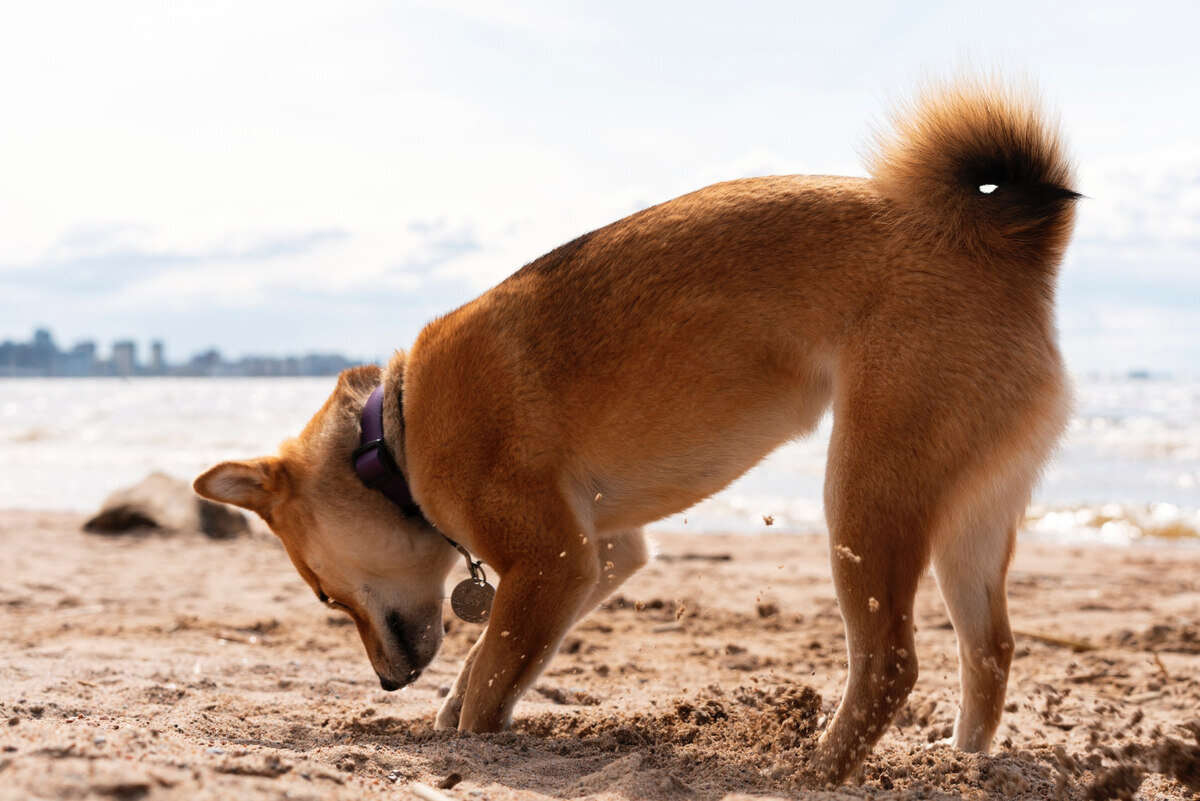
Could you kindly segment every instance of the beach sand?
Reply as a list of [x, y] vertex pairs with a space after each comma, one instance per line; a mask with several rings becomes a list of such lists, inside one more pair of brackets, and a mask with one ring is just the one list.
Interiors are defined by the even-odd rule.
[[218, 799], [412, 797], [414, 784], [459, 783], [438, 792], [455, 799], [815, 797], [892, 798], [1107, 798], [1139, 789], [1143, 798], [1192, 798], [1200, 789], [1200, 549], [1185, 547], [1084, 548], [1021, 543], [1010, 577], [1010, 607], [1017, 640], [1006, 713], [990, 756], [960, 754], [939, 741], [949, 735], [958, 700], [954, 637], [931, 577], [925, 579], [916, 605], [921, 678], [905, 707], [854, 780], [820, 792], [801, 785], [801, 769], [816, 731], [835, 704], [845, 677], [844, 637], [829, 573], [827, 541], [819, 536], [657, 536], [660, 556], [566, 638], [562, 652], [521, 704], [512, 733], [477, 736], [432, 731], [435, 712], [479, 628], [450, 618], [443, 652], [414, 686], [395, 694], [381, 691], [349, 619], [318, 604], [264, 528], [234, 541], [210, 541], [195, 533], [110, 537], [83, 533], [79, 514], [4, 511], [0, 524], [0, 798]]

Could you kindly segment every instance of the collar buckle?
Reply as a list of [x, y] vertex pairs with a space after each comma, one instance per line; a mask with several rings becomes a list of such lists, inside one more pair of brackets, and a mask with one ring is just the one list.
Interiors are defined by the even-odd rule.
[[400, 471], [384, 439], [374, 439], [359, 446], [352, 454], [352, 461], [357, 475], [366, 487], [372, 489], [378, 489], [396, 475], [400, 475]]

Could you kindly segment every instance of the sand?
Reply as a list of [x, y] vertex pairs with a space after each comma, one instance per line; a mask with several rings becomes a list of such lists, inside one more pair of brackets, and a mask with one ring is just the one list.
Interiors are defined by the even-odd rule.
[[479, 626], [451, 620], [443, 652], [414, 686], [394, 694], [381, 691], [349, 620], [319, 605], [264, 528], [230, 542], [189, 534], [108, 537], [81, 532], [82, 515], [4, 511], [0, 524], [0, 798], [218, 799], [412, 797], [415, 784], [455, 786], [437, 791], [454, 799], [604, 798], [608, 799], [833, 798], [1116, 798], [1191, 798], [1200, 793], [1200, 549], [1184, 547], [1087, 548], [1022, 543], [1010, 579], [1010, 608], [1018, 636], [1007, 711], [990, 756], [961, 754], [945, 745], [957, 704], [955, 641], [932, 578], [925, 579], [916, 606], [921, 677], [908, 703], [857, 776], [840, 788], [817, 790], [804, 786], [800, 768], [844, 681], [844, 637], [829, 575], [827, 540], [817, 536], [659, 536], [661, 556], [569, 635], [562, 652], [518, 708], [514, 732], [480, 737], [432, 731], [433, 716]]

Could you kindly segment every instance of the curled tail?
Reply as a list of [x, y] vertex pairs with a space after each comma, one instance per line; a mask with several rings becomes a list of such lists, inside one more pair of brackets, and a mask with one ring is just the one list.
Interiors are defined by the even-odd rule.
[[891, 117], [891, 132], [878, 135], [875, 149], [866, 162], [874, 187], [894, 204], [894, 222], [910, 234], [952, 248], [964, 249], [977, 259], [1018, 263], [1048, 270], [1058, 263], [1071, 233], [1075, 201], [1082, 196], [1074, 191], [1072, 169], [1056, 125], [1047, 119], [1034, 93], [1017, 91], [994, 81], [974, 80], [928, 87], [912, 104], [898, 108]]

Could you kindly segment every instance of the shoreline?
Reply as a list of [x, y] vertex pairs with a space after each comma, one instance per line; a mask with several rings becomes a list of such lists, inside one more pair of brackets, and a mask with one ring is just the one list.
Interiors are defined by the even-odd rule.
[[[1017, 549], [1036, 545], [1124, 550], [1132, 548], [1200, 550], [1200, 530], [1191, 525], [1192, 518], [1200, 518], [1185, 509], [1186, 517], [1160, 524], [1147, 521], [1155, 507], [1163, 505], [1106, 504], [1059, 506], [1033, 504], [1017, 534]], [[731, 530], [707, 524], [693, 526], [679, 525], [677, 518], [686, 519], [686, 512], [647, 525], [646, 530], [651, 537], [663, 536], [668, 538], [709, 537], [828, 537], [825, 529], [810, 522], [791, 524], [775, 521], [770, 525], [762, 524], [758, 530]], [[48, 508], [16, 505], [0, 506], [0, 514], [86, 517], [95, 512], [97, 505], [80, 503], [78, 508]], [[1115, 524], [1121, 531], [1116, 535], [1105, 535], [1098, 526], [1071, 528], [1044, 524], [1050, 517], [1080, 515], [1100, 519], [1105, 524]], [[257, 520], [253, 520], [260, 533], [269, 535], [269, 531]]]
[[[275, 541], [256, 520], [252, 535], [228, 542], [210, 541], [195, 533], [109, 537], [80, 532], [83, 514], [5, 510], [0, 514], [0, 623], [10, 645], [0, 655], [0, 798], [97, 796], [143, 798], [393, 797], [415, 781], [434, 786], [456, 772], [463, 782], [441, 793], [458, 799], [635, 798], [813, 797], [795, 782], [811, 727], [834, 707], [845, 678], [844, 637], [831, 583], [825, 534], [654, 534], [661, 555], [569, 634], [558, 657], [517, 708], [514, 732], [483, 737], [432, 732], [432, 718], [478, 628], [452, 619], [441, 654], [414, 685], [397, 693], [382, 693], [349, 620], [318, 605]], [[1082, 798], [1144, 770], [1143, 797], [1192, 798], [1167, 761], [1170, 748], [1200, 747], [1185, 728], [1200, 717], [1200, 551], [1189, 547], [1059, 545], [1020, 541], [1009, 579], [1009, 605], [1017, 642], [1006, 712], [990, 756], [964, 755], [936, 743], [949, 734], [958, 701], [954, 636], [931, 577], [924, 578], [916, 607], [921, 675], [906, 706], [853, 782], [824, 797], [916, 798], [942, 794], [981, 799], [1000, 792], [1027, 798]]]
[[[280, 442], [295, 435], [327, 399], [332, 383], [322, 379], [235, 379], [77, 382], [71, 379], [0, 380], [0, 508], [97, 510], [109, 493], [159, 470], [188, 481], [218, 461], [276, 452]], [[1174, 533], [1200, 540], [1200, 383], [1181, 379], [1161, 382], [1079, 380], [1071, 424], [1033, 496], [1029, 527], [1056, 539], [1125, 540], [1152, 532]], [[808, 436], [782, 445], [730, 486], [683, 513], [655, 524], [654, 529], [762, 532], [764, 515], [798, 532], [823, 530], [822, 497], [831, 419], [826, 416]]]

